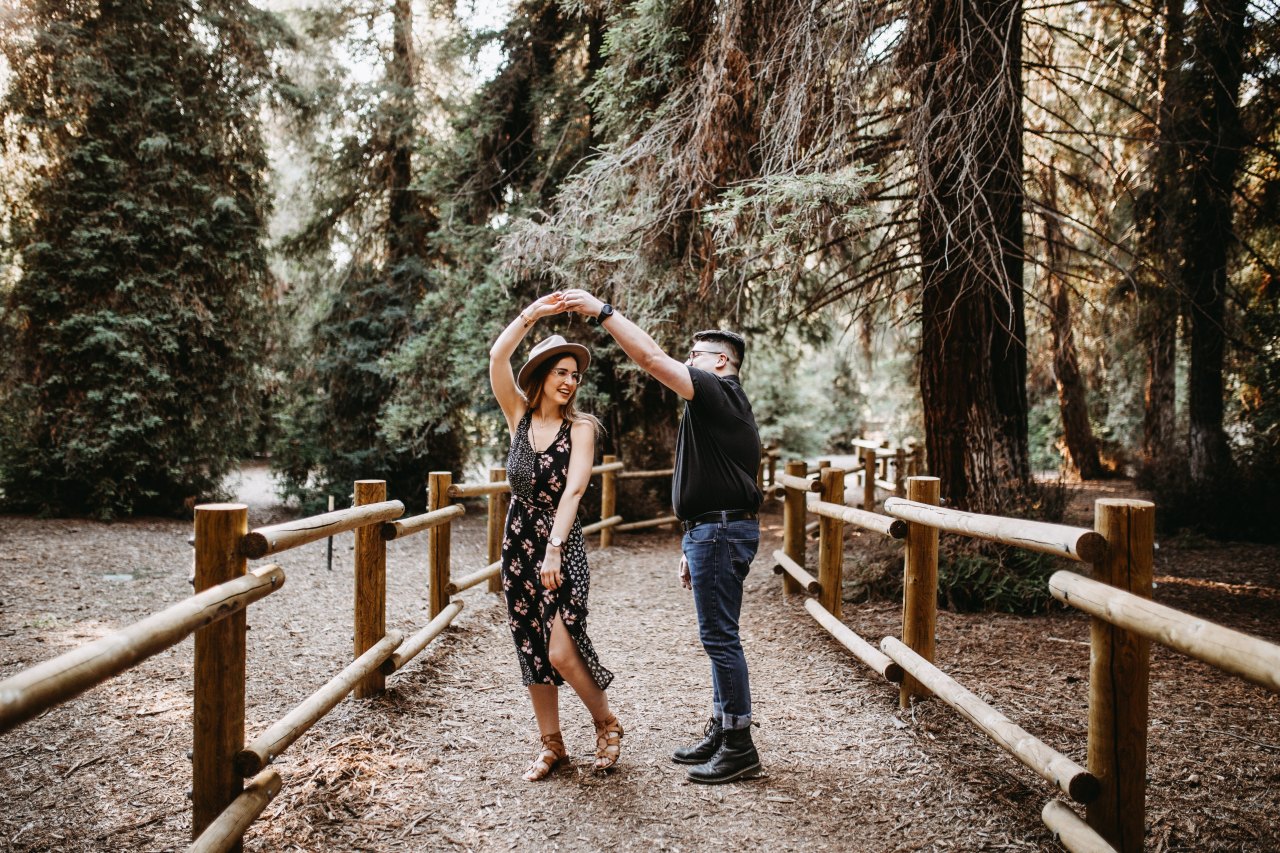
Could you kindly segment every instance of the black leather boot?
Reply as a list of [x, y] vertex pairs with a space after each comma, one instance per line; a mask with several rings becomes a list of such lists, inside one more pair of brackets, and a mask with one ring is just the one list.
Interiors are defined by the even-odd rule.
[[709, 719], [704, 731], [704, 739], [696, 745], [678, 748], [673, 753], [671, 757], [675, 763], [696, 765], [704, 763], [713, 757], [720, 747], [723, 737], [723, 729], [719, 721], [713, 717]]
[[742, 729], [724, 730], [722, 743], [713, 757], [705, 763], [693, 767], [686, 773], [689, 781], [702, 784], [718, 784], [752, 776], [760, 770], [760, 760], [752, 741], [750, 726]]

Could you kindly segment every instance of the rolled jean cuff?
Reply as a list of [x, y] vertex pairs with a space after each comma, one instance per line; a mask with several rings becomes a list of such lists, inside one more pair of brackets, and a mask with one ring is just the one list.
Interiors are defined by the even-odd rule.
[[722, 727], [727, 730], [739, 730], [748, 728], [751, 724], [751, 714], [739, 716], [739, 715], [724, 714], [721, 723]]

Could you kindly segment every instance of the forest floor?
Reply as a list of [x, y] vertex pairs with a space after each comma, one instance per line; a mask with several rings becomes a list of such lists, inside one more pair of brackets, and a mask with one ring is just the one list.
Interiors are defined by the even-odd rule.
[[[389, 682], [382, 698], [344, 701], [277, 761], [285, 786], [244, 840], [249, 851], [596, 850], [1058, 850], [1038, 814], [1056, 792], [937, 700], [899, 712], [896, 689], [862, 667], [812, 621], [797, 599], [785, 599], [768, 557], [779, 544], [781, 515], [774, 504], [764, 519], [760, 555], [748, 579], [742, 620], [765, 775], [752, 781], [716, 787], [691, 786], [667, 754], [700, 734], [710, 696], [689, 595], [675, 581], [679, 539], [671, 532], [619, 536], [615, 548], [593, 551], [590, 631], [603, 663], [618, 675], [609, 696], [626, 729], [620, 766], [607, 776], [592, 773], [590, 718], [570, 692], [562, 698], [563, 731], [573, 760], [539, 785], [518, 778], [536, 749], [535, 729], [498, 597], [473, 588], [454, 627]], [[189, 841], [192, 644], [188, 641], [0, 738], [0, 851], [178, 850]], [[1280, 697], [1158, 647], [1152, 651], [1147, 850], [1267, 851], [1280, 849]], [[0, 678], [106, 634], [189, 595], [189, 522], [143, 519], [115, 523], [0, 517]], [[1047, 744], [1084, 763], [1089, 649], [1087, 617], [1060, 609], [1044, 617], [940, 613], [937, 646], [940, 666]], [[351, 659], [352, 535], [336, 538], [334, 569], [326, 571], [324, 541], [279, 556], [288, 583], [250, 609], [247, 731], [252, 738], [328, 679]], [[1156, 600], [1280, 642], [1280, 548], [1179, 538], [1159, 542]], [[412, 631], [425, 623], [425, 536], [390, 546], [388, 626]], [[845, 604], [845, 621], [873, 642], [899, 632], [899, 605], [883, 600]], [[483, 564], [484, 512], [477, 503], [452, 536], [456, 575]], [[1096, 483], [1074, 488], [1070, 522], [1090, 526], [1092, 497], [1133, 494], [1126, 483]], [[267, 493], [249, 494], [252, 526], [279, 514]], [[849, 552], [865, 547], [859, 534], [849, 536]]]

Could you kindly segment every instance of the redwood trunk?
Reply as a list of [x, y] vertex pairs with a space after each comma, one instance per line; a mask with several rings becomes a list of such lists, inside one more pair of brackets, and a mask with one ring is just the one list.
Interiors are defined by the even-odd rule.
[[1050, 328], [1053, 346], [1053, 364], [1069, 466], [1083, 479], [1096, 479], [1104, 474], [1088, 415], [1087, 394], [1083, 378], [1080, 373], [1073, 335], [1069, 288], [1061, 275], [1062, 257], [1062, 244], [1060, 228], [1052, 211], [1056, 210], [1056, 182], [1054, 165], [1051, 161], [1046, 179], [1050, 204], [1044, 220], [1044, 237], [1046, 250]]
[[913, 143], [918, 173], [919, 240], [922, 264], [922, 326], [921, 389], [931, 473], [942, 478], [942, 494], [950, 506], [996, 511], [1007, 502], [1010, 484], [1021, 485], [1028, 478], [1025, 329], [1022, 278], [1021, 15], [1021, 3], [995, 0], [926, 0], [912, 34], [920, 67]]
[[1245, 40], [1246, 0], [1207, 0], [1200, 5], [1195, 40], [1195, 75], [1187, 87], [1194, 104], [1188, 135], [1191, 201], [1184, 242], [1183, 279], [1190, 306], [1189, 422], [1188, 457], [1192, 481], [1203, 483], [1228, 473], [1232, 458], [1223, 425], [1224, 406], [1223, 365], [1226, 338], [1224, 330], [1228, 253], [1234, 242], [1232, 223], [1232, 199], [1244, 138], [1239, 109]]
[[1180, 98], [1184, 33], [1184, 20], [1181, 0], [1163, 0], [1161, 11], [1162, 27], [1157, 138], [1151, 165], [1152, 185], [1147, 201], [1145, 219], [1151, 256], [1139, 294], [1139, 328], [1146, 361], [1143, 431], [1143, 465], [1165, 478], [1173, 474], [1184, 459], [1176, 447], [1176, 368], [1178, 311], [1172, 272], [1182, 251], [1178, 231], [1183, 205], [1179, 174], [1181, 157], [1177, 113]]

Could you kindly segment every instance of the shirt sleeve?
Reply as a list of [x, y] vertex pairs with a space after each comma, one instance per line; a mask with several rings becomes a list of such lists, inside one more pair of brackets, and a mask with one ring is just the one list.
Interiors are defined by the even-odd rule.
[[725, 392], [717, 376], [709, 372], [697, 368], [689, 367], [690, 376], [694, 389], [694, 397], [689, 401], [689, 405], [698, 410], [721, 409], [725, 404]]

